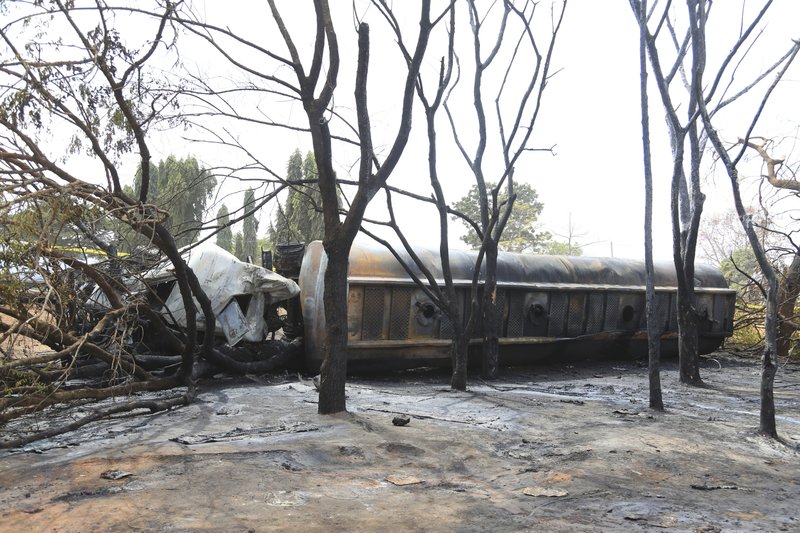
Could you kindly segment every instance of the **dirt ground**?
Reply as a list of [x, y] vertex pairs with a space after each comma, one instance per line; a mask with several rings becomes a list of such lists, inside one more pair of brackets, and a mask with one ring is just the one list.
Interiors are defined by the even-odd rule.
[[[759, 363], [720, 354], [704, 361], [705, 390], [680, 386], [674, 362], [668, 362], [662, 375], [667, 413], [656, 415], [647, 409], [646, 368], [634, 362], [587, 363], [504, 369], [498, 381], [484, 382], [472, 375], [468, 393], [450, 392], [445, 372], [420, 371], [352, 379], [348, 386], [348, 414], [334, 417], [316, 415], [317, 394], [310, 380], [291, 376], [204, 382], [195, 404], [165, 413], [143, 414], [95, 423], [76, 432], [0, 455], [0, 530], [66, 532], [111, 531], [687, 531], [800, 531], [800, 367], [782, 366], [775, 387], [781, 444], [757, 435]], [[393, 419], [404, 414], [411, 422], [395, 427]]]

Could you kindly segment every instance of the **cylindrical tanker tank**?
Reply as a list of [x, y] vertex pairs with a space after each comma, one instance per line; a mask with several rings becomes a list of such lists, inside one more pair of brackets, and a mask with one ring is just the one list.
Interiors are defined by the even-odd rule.
[[[498, 257], [496, 298], [500, 312], [499, 338], [501, 363], [525, 363], [548, 360], [601, 357], [643, 357], [647, 355], [645, 304], [645, 271], [644, 262], [630, 259], [533, 255], [501, 252]], [[416, 284], [389, 250], [383, 247], [354, 244], [349, 257], [348, 292], [348, 358], [350, 367], [398, 368], [449, 364], [452, 325]], [[701, 316], [699, 346], [701, 353], [711, 353], [732, 333], [735, 295], [719, 271], [709, 266], [698, 265], [695, 274], [696, 307]], [[321, 363], [325, 332], [323, 303], [325, 255], [321, 242], [315, 240], [307, 248], [299, 278], [305, 333], [306, 363], [309, 368], [318, 368]], [[677, 353], [677, 280], [673, 264], [665, 262], [655, 265], [656, 305], [662, 332], [662, 352], [667, 356]], [[466, 315], [476, 256], [475, 252], [450, 250], [450, 263], [462, 316]], [[420, 249], [417, 254], [438, 282], [444, 286], [439, 252]], [[479, 345], [482, 335], [480, 325], [473, 333], [473, 346]], [[405, 253], [399, 252], [406, 263], [424, 279]]]

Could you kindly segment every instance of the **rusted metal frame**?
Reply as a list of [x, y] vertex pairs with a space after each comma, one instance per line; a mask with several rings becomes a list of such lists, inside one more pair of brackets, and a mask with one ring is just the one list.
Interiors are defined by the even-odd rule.
[[[522, 282], [505, 282], [497, 281], [497, 287], [507, 289], [519, 289], [541, 291], [580, 291], [603, 292], [623, 292], [627, 293], [636, 292], [644, 293], [646, 287], [642, 285], [627, 285], [552, 283]], [[383, 285], [417, 287], [416, 285], [408, 281], [395, 278], [361, 277], [349, 277], [348, 282], [351, 286], [370, 285]], [[721, 294], [736, 295], [735, 289], [716, 287], [695, 288], [697, 294]], [[471, 287], [471, 280], [465, 279], [454, 279], [453, 284], [458, 287]], [[675, 293], [677, 289], [672, 286], [656, 286], [656, 292], [665, 293]], [[440, 279], [436, 283], [443, 283]]]

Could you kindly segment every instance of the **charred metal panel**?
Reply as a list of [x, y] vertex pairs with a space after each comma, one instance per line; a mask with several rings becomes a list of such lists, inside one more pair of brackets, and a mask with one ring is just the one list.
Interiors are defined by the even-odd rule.
[[725, 333], [733, 330], [732, 318], [728, 313], [728, 309], [729, 309], [735, 306], [735, 295], [730, 295], [718, 294], [714, 296], [714, 308], [713, 319], [714, 321], [712, 331], [721, 333]]
[[605, 308], [605, 294], [598, 292], [594, 292], [589, 295], [586, 326], [585, 334], [593, 334], [601, 332], [603, 329], [603, 323]]
[[563, 337], [565, 333], [568, 310], [569, 295], [566, 293], [558, 292], [550, 294], [550, 304], [549, 315], [548, 332], [547, 336], [556, 338]]
[[299, 277], [305, 253], [306, 247], [304, 243], [295, 242], [291, 243], [286, 243], [277, 245], [272, 256], [271, 260], [277, 272], [284, 276], [295, 279]]
[[453, 325], [451, 319], [442, 313], [440, 320], [440, 327], [439, 338], [443, 339], [447, 339], [452, 338], [454, 331]]
[[[454, 331], [453, 325], [449, 317], [447, 317], [444, 313], [440, 313], [440, 325], [438, 338], [443, 339], [451, 339]], [[463, 323], [465, 310], [466, 292], [463, 290], [457, 290], [456, 293], [457, 302], [456, 304], [461, 313], [462, 319], [462, 327]]]
[[366, 286], [364, 289], [364, 303], [363, 310], [364, 314], [363, 323], [363, 331], [362, 338], [365, 340], [378, 340], [386, 338], [385, 331], [385, 311], [387, 302], [385, 297], [386, 289], [381, 286]]
[[603, 331], [612, 331], [618, 329], [619, 307], [619, 293], [609, 292], [606, 296], [606, 307], [604, 327]]
[[409, 322], [412, 314], [411, 305], [411, 301], [412, 287], [393, 287], [391, 293], [391, 305], [390, 318], [389, 339], [394, 340], [407, 340], [409, 332]]
[[[526, 325], [528, 310], [528, 306], [526, 302], [527, 295], [517, 292], [511, 292], [508, 297], [508, 303], [509, 309], [507, 322], [506, 335], [509, 337], [519, 337], [523, 336], [524, 329]], [[546, 307], [542, 306], [542, 314]]]
[[585, 330], [587, 303], [587, 294], [583, 292], [577, 292], [569, 294], [569, 306], [566, 337], [576, 337], [584, 334]]
[[712, 295], [702, 294], [698, 294], [696, 297], [695, 307], [699, 316], [698, 329], [700, 333], [706, 333], [712, 331], [713, 327], [713, 321], [714, 299]]
[[636, 331], [640, 329], [640, 324], [644, 324], [644, 319], [645, 303], [644, 294], [628, 293], [624, 293], [620, 295], [619, 304], [619, 311], [617, 325], [617, 329], [627, 331]]
[[[478, 338], [482, 338], [483, 334], [483, 320], [476, 320], [474, 324], [473, 337]], [[483, 292], [482, 287], [479, 287], [477, 298], [479, 302], [483, 302]], [[461, 312], [463, 317], [468, 311], [470, 307], [461, 305]], [[464, 298], [471, 298], [471, 293], [468, 297], [465, 291]], [[466, 320], [464, 323], [466, 324]]]
[[506, 336], [506, 325], [508, 321], [508, 314], [509, 312], [507, 298], [507, 292], [504, 290], [498, 290], [496, 293], [496, 304], [498, 311], [498, 335], [502, 337]]
[[411, 310], [412, 318], [410, 325], [409, 338], [438, 338], [440, 327], [439, 323], [441, 312], [425, 293], [421, 290], [418, 290], [413, 293], [411, 300]]
[[509, 332], [509, 337], [541, 337], [548, 336], [551, 312], [550, 295], [544, 292], [539, 293], [528, 293], [524, 295], [524, 305], [518, 310], [523, 323], [523, 328], [521, 332]]

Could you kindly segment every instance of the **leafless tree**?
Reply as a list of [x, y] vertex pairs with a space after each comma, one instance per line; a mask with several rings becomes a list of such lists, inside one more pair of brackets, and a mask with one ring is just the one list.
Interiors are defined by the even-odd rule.
[[[774, 255], [778, 255], [781, 261], [776, 269], [778, 277], [778, 313], [779, 327], [776, 352], [778, 358], [787, 358], [790, 352], [793, 336], [800, 328], [797, 321], [795, 309], [800, 290], [800, 247], [794, 240], [795, 228], [764, 224], [761, 229], [769, 232], [780, 244], [763, 246], [768, 253], [771, 249]], [[774, 143], [766, 139], [751, 138], [745, 144], [759, 154], [763, 164], [762, 181], [771, 186], [778, 195], [760, 194], [759, 199], [763, 210], [769, 212], [769, 204], [776, 206], [788, 196], [796, 198], [800, 192], [800, 184], [796, 176], [796, 164], [785, 160], [775, 158], [769, 153], [769, 149]], [[792, 258], [787, 265], [781, 264], [787, 257]], [[792, 217], [781, 217], [789, 223], [793, 222]]]
[[[358, 41], [355, 73], [352, 122], [342, 115], [343, 109], [333, 101], [347, 87], [340, 79], [341, 58], [338, 29], [328, 1], [314, 0], [312, 17], [302, 29], [293, 28], [275, 1], [269, 0], [270, 19], [264, 22], [276, 27], [282, 42], [279, 50], [273, 43], [266, 44], [246, 39], [225, 27], [217, 26], [190, 13], [182, 13], [177, 19], [190, 32], [206, 41], [240, 73], [251, 78], [249, 82], [236, 87], [234, 91], [259, 93], [268, 96], [278, 96], [290, 105], [301, 104], [306, 124], [272, 121], [268, 118], [245, 115], [235, 109], [232, 99], [208, 111], [244, 122], [308, 133], [311, 139], [317, 166], [325, 228], [323, 244], [326, 255], [324, 282], [324, 310], [327, 341], [321, 373], [319, 412], [324, 414], [345, 411], [345, 399], [347, 328], [347, 273], [349, 252], [370, 201], [383, 188], [405, 149], [411, 131], [415, 84], [428, 44], [429, 36], [437, 20], [431, 20], [431, 1], [425, 0], [420, 4], [418, 13], [419, 27], [414, 44], [405, 59], [407, 70], [399, 98], [398, 127], [383, 158], [375, 148], [368, 99], [371, 41], [369, 24], [354, 11]], [[334, 162], [343, 145], [347, 155], [355, 149], [358, 159], [356, 185], [346, 197], [345, 208], [341, 207], [338, 192], [344, 184], [336, 175]], [[367, 4], [379, 11], [390, 7], [375, 0]], [[209, 87], [200, 97], [209, 99], [218, 91]], [[303, 58], [309, 42], [312, 50], [309, 61]], [[232, 52], [235, 47], [244, 49], [243, 55]]]
[[[746, 209], [763, 248], [777, 274], [779, 326], [777, 357], [786, 361], [790, 354], [798, 324], [795, 308], [799, 290], [800, 262], [796, 240], [798, 228], [793, 213], [799, 189], [796, 177], [798, 163], [790, 151], [795, 139], [787, 138], [782, 141], [752, 137], [747, 145], [750, 149], [752, 164], [744, 166], [740, 174], [747, 180], [742, 183], [744, 191], [755, 188], [753, 206]], [[742, 342], [742, 348], [758, 348], [764, 341], [763, 329], [765, 301], [765, 291], [759, 276], [760, 270], [736, 211], [731, 210], [708, 220], [701, 229], [700, 242], [707, 259], [720, 265], [732, 287], [737, 289], [737, 314], [736, 329], [741, 333], [733, 338]], [[776, 159], [772, 154], [789, 149], [788, 154]], [[758, 172], [750, 170], [758, 165]]]
[[[771, 0], [765, 1], [749, 22], [743, 20], [739, 35], [715, 71], [710, 71], [705, 40], [711, 3], [704, 0], [686, 0], [686, 14], [676, 19], [671, 1], [658, 10], [655, 5], [647, 14], [647, 48], [651, 67], [667, 117], [673, 157], [672, 190], [673, 255], [678, 277], [678, 313], [680, 344], [680, 378], [684, 383], [701, 384], [697, 354], [697, 328], [702, 316], [696, 305], [693, 286], [695, 253], [704, 197], [700, 189], [701, 162], [705, 143], [710, 142], [713, 151], [721, 160], [732, 183], [736, 208], [762, 270], [767, 290], [766, 344], [762, 382], [761, 432], [775, 436], [772, 382], [774, 371], [777, 286], [774, 273], [742, 202], [738, 186], [738, 164], [746, 147], [742, 147], [738, 155], [730, 156], [713, 124], [720, 111], [754, 89], [773, 72], [777, 79], [763, 94], [761, 106], [754, 111], [744, 140], [749, 138], [767, 99], [797, 53], [797, 43], [770, 67], [754, 76], [753, 80], [734, 90], [733, 81], [738, 69], [761, 34], [758, 29], [771, 5]], [[681, 100], [676, 99], [673, 83], [677, 76], [683, 81], [684, 91]], [[671, 48], [673, 56], [672, 66], [665, 71], [661, 59]], [[676, 28], [676, 20], [684, 20], [686, 29], [682, 37]], [[631, 3], [644, 18], [645, 12], [640, 2]], [[687, 115], [682, 121], [679, 115], [680, 100]], [[659, 46], [660, 39], [666, 41], [666, 46]], [[710, 72], [710, 82], [703, 81]], [[688, 142], [688, 163], [685, 154]]]
[[[472, 223], [482, 243], [475, 268], [476, 276], [481, 270], [481, 262], [485, 259], [482, 300], [479, 306], [483, 341], [482, 374], [489, 379], [496, 376], [499, 350], [498, 333], [503, 313], [499, 306], [496, 275], [498, 244], [514, 205], [514, 172], [520, 157], [527, 152], [537, 150], [529, 144], [542, 106], [545, 89], [553, 74], [551, 60], [568, 2], [554, 4], [550, 13], [544, 12], [538, 28], [534, 28], [534, 19], [544, 7], [534, 2], [520, 2], [504, 1], [499, 20], [491, 20], [492, 11], [483, 12], [474, 1], [469, 1], [468, 9], [472, 41], [471, 53], [472, 63], [466, 71], [471, 74], [465, 81], [470, 82], [474, 117], [478, 125], [475, 139], [465, 138], [464, 131], [450, 104], [454, 90], [449, 91], [445, 106], [453, 138], [477, 185], [480, 199], [481, 220]], [[457, 377], [454, 373], [454, 387], [466, 387], [466, 374]], [[486, 78], [497, 67], [496, 84], [490, 84]], [[542, 31], [542, 22], [550, 20], [549, 31]], [[487, 108], [493, 105], [494, 115], [490, 123]], [[487, 189], [487, 182], [498, 183], [492, 190]], [[507, 200], [502, 201], [500, 192], [505, 189]], [[495, 145], [495, 154], [490, 153], [491, 145]], [[474, 141], [472, 151], [467, 145]], [[484, 53], [486, 43], [491, 48]], [[498, 29], [488, 29], [497, 24]]]
[[645, 239], [646, 299], [648, 346], [649, 402], [650, 409], [664, 410], [660, 376], [661, 335], [662, 331], [658, 318], [658, 309], [653, 258], [652, 227], [653, 203], [653, 186], [652, 157], [650, 143], [649, 103], [648, 99], [647, 80], [647, 0], [639, 2], [632, 0], [631, 5], [640, 30], [639, 54], [640, 64], [640, 84], [645, 194], [645, 219], [644, 223]]
[[[743, 203], [738, 181], [738, 166], [747, 148], [747, 144], [768, 99], [800, 51], [800, 40], [795, 40], [787, 53], [775, 64], [776, 71], [773, 81], [765, 91], [746, 133], [743, 145], [737, 148], [738, 152], [731, 157], [713, 123], [713, 114], [708, 108], [705, 98], [698, 98], [698, 109], [705, 130], [716, 154], [719, 156], [730, 179], [734, 198], [734, 204], [764, 277], [767, 291], [765, 317], [765, 344], [762, 362], [760, 425], [760, 433], [777, 438], [773, 389], [774, 378], [777, 370], [778, 336], [778, 285], [776, 273], [769, 260]], [[691, 37], [703, 54], [705, 50], [705, 6], [700, 2], [696, 13], [691, 11]], [[767, 10], [771, 2], [766, 2], [761, 13]], [[727, 57], [733, 57], [735, 50]], [[701, 88], [696, 91], [702, 95]]]
[[[699, 314], [695, 308], [694, 284], [693, 286], [696, 239], [703, 207], [704, 197], [700, 189], [700, 170], [701, 146], [696, 122], [697, 92], [694, 88], [699, 82], [700, 65], [696, 65], [697, 54], [689, 54], [691, 44], [688, 34], [680, 43], [670, 15], [670, 3], [659, 12], [647, 13], [639, 2], [632, 2], [648, 21], [655, 20], [656, 27], [653, 32], [647, 27], [646, 41], [651, 66], [667, 117], [673, 158], [671, 201], [673, 236], [673, 255], [678, 281], [678, 310], [680, 377], [682, 382], [697, 385], [702, 384], [699, 372], [697, 341]], [[683, 123], [677, 112], [682, 104], [673, 101], [671, 86], [678, 73], [682, 77], [687, 95], [687, 119]], [[663, 71], [661, 52], [657, 44], [659, 37], [670, 40], [668, 46], [676, 49], [673, 63], [667, 71]], [[687, 138], [689, 143], [690, 155], [687, 172], [685, 158]], [[684, 63], [690, 57], [693, 61], [687, 69]], [[690, 186], [687, 182], [687, 173], [690, 177]], [[687, 79], [686, 70], [691, 73]]]
[[[661, 7], [654, 5], [648, 13], [647, 45], [651, 68], [667, 118], [673, 158], [671, 199], [673, 232], [673, 256], [678, 277], [678, 316], [679, 328], [680, 378], [682, 382], [698, 385], [702, 384], [697, 355], [697, 331], [702, 314], [696, 307], [693, 283], [697, 239], [704, 200], [700, 184], [701, 167], [705, 144], [710, 136], [705, 123], [700, 120], [702, 107], [707, 110], [710, 118], [746, 94], [788, 57], [785, 56], [773, 66], [755, 76], [753, 81], [740, 87], [736, 93], [733, 89], [733, 80], [739, 65], [753, 43], [759, 37], [758, 26], [762, 21], [772, 1], [767, 1], [749, 23], [742, 21], [742, 30], [731, 47], [731, 52], [718, 63], [717, 71], [711, 72], [711, 83], [703, 84], [708, 73], [704, 34], [709, 13], [709, 3], [699, 0], [687, 0], [685, 14], [680, 14], [671, 1]], [[680, 34], [678, 27], [680, 21], [684, 21], [685, 32]], [[670, 53], [671, 63], [665, 68], [664, 59]], [[678, 90], [676, 80], [681, 80], [683, 91]], [[682, 108], [686, 112], [683, 119], [678, 113]], [[635, 6], [641, 6], [641, 2], [631, 2]]]
[[[541, 108], [545, 88], [552, 73], [551, 58], [567, 4], [549, 14], [551, 24], [542, 39], [532, 20], [542, 8], [533, 2], [506, 2], [494, 4], [484, 11], [473, 1], [467, 2], [466, 13], [460, 13], [456, 2], [449, 13], [448, 48], [441, 60], [441, 67], [432, 94], [427, 94], [422, 78], [417, 82], [417, 94], [425, 111], [428, 141], [428, 171], [439, 220], [440, 250], [442, 281], [437, 280], [406, 239], [394, 216], [392, 194], [410, 194], [396, 189], [387, 191], [389, 222], [382, 223], [393, 228], [405, 250], [405, 255], [395, 254], [412, 278], [444, 315], [452, 332], [452, 388], [463, 391], [467, 385], [467, 361], [471, 337], [479, 331], [482, 338], [482, 374], [491, 379], [497, 374], [499, 338], [504, 303], [495, 285], [498, 245], [514, 204], [514, 169], [522, 155], [534, 149], [528, 144]], [[481, 218], [475, 221], [451, 208], [441, 183], [438, 150], [441, 144], [437, 115], [444, 106], [451, 135], [479, 191]], [[470, 286], [466, 293], [454, 284], [450, 259], [448, 232], [448, 216], [460, 217], [476, 232], [482, 244], [477, 254]], [[463, 105], [454, 104], [457, 98], [470, 101], [474, 115], [470, 118], [477, 126], [464, 127]], [[467, 17], [469, 30], [461, 42], [459, 30], [466, 26], [460, 17]], [[472, 59], [465, 66], [459, 59], [459, 50]], [[390, 249], [390, 243], [365, 230]], [[449, 160], [446, 165], [451, 173], [456, 164]], [[400, 36], [399, 26], [393, 21], [396, 35]], [[487, 41], [491, 48], [487, 53], [482, 50]], [[490, 189], [488, 183], [494, 181], [498, 184]], [[474, 143], [474, 150], [470, 152], [469, 143]]]

